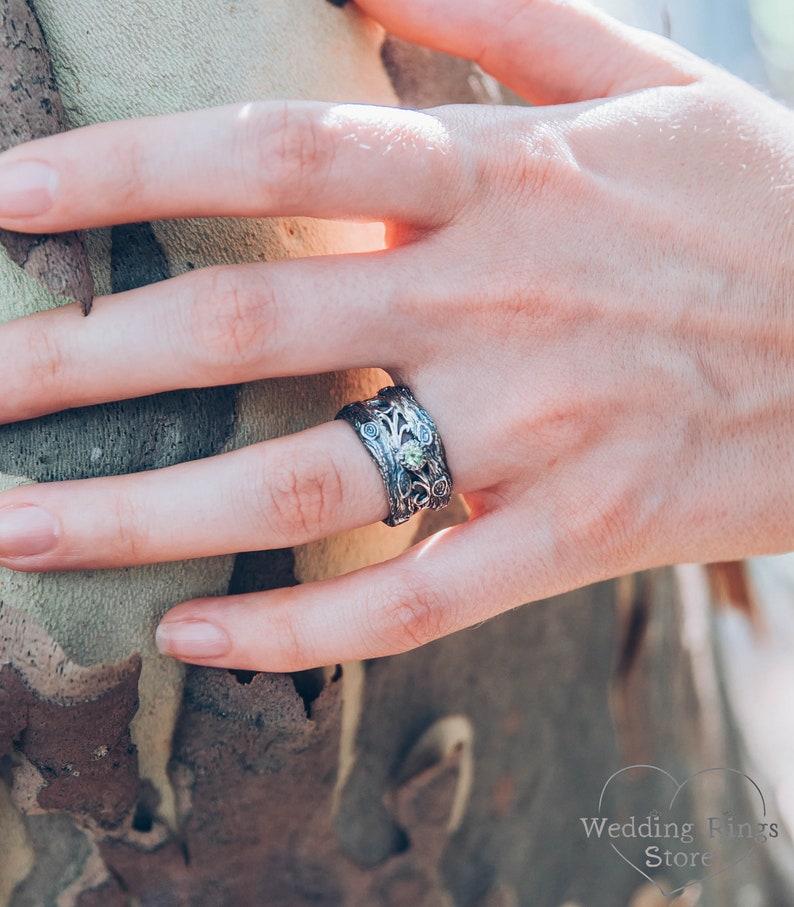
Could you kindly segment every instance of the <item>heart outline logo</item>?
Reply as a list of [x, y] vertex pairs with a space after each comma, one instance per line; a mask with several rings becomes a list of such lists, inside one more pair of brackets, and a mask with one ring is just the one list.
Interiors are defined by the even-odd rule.
[[[661, 774], [673, 784], [675, 789], [667, 810], [672, 811], [682, 791], [697, 778], [715, 772], [734, 775], [750, 783], [760, 799], [762, 817], [766, 818], [767, 813], [765, 797], [757, 783], [744, 772], [737, 769], [718, 767], [700, 770], [687, 777], [684, 781], [679, 783], [675, 777], [665, 770], [653, 765], [643, 764], [635, 764], [616, 771], [609, 777], [602, 788], [598, 803], [599, 817], [603, 816], [604, 797], [611, 783], [622, 774], [638, 769], [650, 770]], [[756, 837], [753, 837], [750, 845], [740, 857], [729, 861], [726, 865], [705, 874], [671, 890], [667, 891], [654, 879], [629, 858], [611, 841], [609, 843], [614, 852], [637, 872], [658, 889], [663, 896], [670, 897], [706, 880], [715, 878], [738, 865], [754, 851], [757, 845]]]

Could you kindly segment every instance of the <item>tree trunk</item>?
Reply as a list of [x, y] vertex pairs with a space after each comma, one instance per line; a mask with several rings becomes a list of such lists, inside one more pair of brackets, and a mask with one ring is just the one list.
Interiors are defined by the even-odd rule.
[[[291, 905], [478, 905], [484, 907], [629, 904], [650, 905], [660, 896], [637, 869], [643, 842], [621, 860], [603, 840], [587, 839], [580, 818], [597, 815], [599, 796], [609, 776], [630, 763], [656, 764], [681, 781], [697, 769], [736, 762], [710, 648], [692, 648], [671, 571], [600, 585], [520, 610], [399, 657], [283, 676], [188, 668], [156, 655], [153, 628], [168, 606], [185, 598], [308, 582], [390, 556], [439, 524], [435, 514], [393, 531], [380, 525], [301, 548], [130, 569], [55, 575], [0, 574], [0, 907], [287, 907]], [[446, 102], [499, 101], [500, 89], [470, 65], [387, 39], [350, 4], [340, 9], [322, 0], [247, 0], [221, 5], [199, 0], [34, 0], [51, 59], [67, 125], [162, 113], [255, 98], [306, 98], [426, 106]], [[370, 395], [384, 378], [374, 370], [170, 394], [72, 411], [0, 429], [0, 487], [152, 469], [217, 453], [329, 420], [344, 403]], [[264, 260], [376, 248], [380, 234], [372, 227], [294, 219], [266, 221], [204, 220], [136, 224], [88, 232], [83, 239], [98, 293], [119, 292], [212, 264]], [[0, 259], [0, 321], [87, 295], [77, 236], [51, 253], [77, 278], [54, 283], [51, 264], [23, 271], [10, 238]], [[758, 886], [770, 903], [783, 903], [769, 854], [759, 851], [704, 887], [702, 904], [738, 905], [739, 884]], [[620, 792], [613, 815], [640, 814], [653, 794], [639, 784]], [[4, 0], [0, 13], [23, 15], [23, 0]], [[32, 38], [5, 42], [15, 52]]]

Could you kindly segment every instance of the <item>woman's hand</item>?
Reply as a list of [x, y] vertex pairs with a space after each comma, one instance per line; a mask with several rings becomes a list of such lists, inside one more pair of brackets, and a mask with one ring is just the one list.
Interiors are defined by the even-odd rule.
[[[157, 635], [163, 652], [202, 664], [277, 671], [398, 652], [482, 620], [507, 608], [611, 576], [662, 563], [725, 559], [794, 548], [794, 281], [792, 277], [793, 115], [736, 80], [661, 39], [623, 27], [582, 3], [504, 0], [361, 0], [361, 5], [399, 36], [471, 58], [536, 104], [536, 108], [453, 107], [424, 112], [308, 103], [265, 103], [87, 128], [13, 149], [0, 159], [0, 227], [40, 233], [164, 217], [297, 215], [386, 221], [391, 248], [379, 253], [209, 269], [97, 302], [88, 320], [74, 306], [25, 318], [0, 328], [0, 421], [9, 422], [69, 407], [161, 391], [378, 365], [412, 390], [438, 423], [456, 486], [471, 506], [472, 518], [384, 564], [314, 584], [225, 599], [182, 602], [167, 615]], [[23, 487], [0, 495], [0, 564], [25, 571], [84, 569], [300, 544], [381, 519], [389, 512], [380, 474], [350, 426], [338, 421], [208, 460], [139, 475]]]

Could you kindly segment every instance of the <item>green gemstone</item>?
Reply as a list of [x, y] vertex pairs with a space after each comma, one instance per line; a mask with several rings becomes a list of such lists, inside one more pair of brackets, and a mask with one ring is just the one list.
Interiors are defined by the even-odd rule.
[[403, 468], [414, 470], [420, 469], [426, 463], [426, 457], [424, 449], [416, 440], [405, 442], [398, 451], [398, 461]]

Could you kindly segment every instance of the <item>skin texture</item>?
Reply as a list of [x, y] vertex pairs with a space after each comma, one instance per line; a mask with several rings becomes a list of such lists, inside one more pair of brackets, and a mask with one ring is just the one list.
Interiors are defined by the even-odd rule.
[[[410, 387], [438, 424], [455, 481], [472, 517], [388, 562], [325, 581], [263, 593], [180, 603], [164, 619], [157, 636], [163, 652], [201, 664], [282, 671], [403, 651], [519, 604], [634, 570], [674, 562], [726, 560], [794, 548], [794, 461], [788, 450], [794, 427], [794, 287], [790, 220], [794, 187], [794, 114], [666, 41], [619, 25], [582, 2], [367, 0], [359, 5], [400, 37], [471, 59], [538, 106], [534, 108], [450, 107], [421, 112], [303, 102], [261, 103], [88, 128], [16, 148], [0, 157], [0, 185], [26, 186], [0, 194], [0, 228], [44, 232], [170, 217], [299, 215], [386, 222], [387, 249], [382, 252], [210, 269], [97, 301], [89, 320], [69, 306], [0, 327], [0, 421], [10, 422], [69, 407], [161, 391], [376, 365]], [[349, 426], [336, 422], [213, 458], [143, 474], [18, 488], [0, 495], [0, 565], [26, 571], [105, 567], [299, 544], [381, 519], [388, 511], [379, 473]]]

